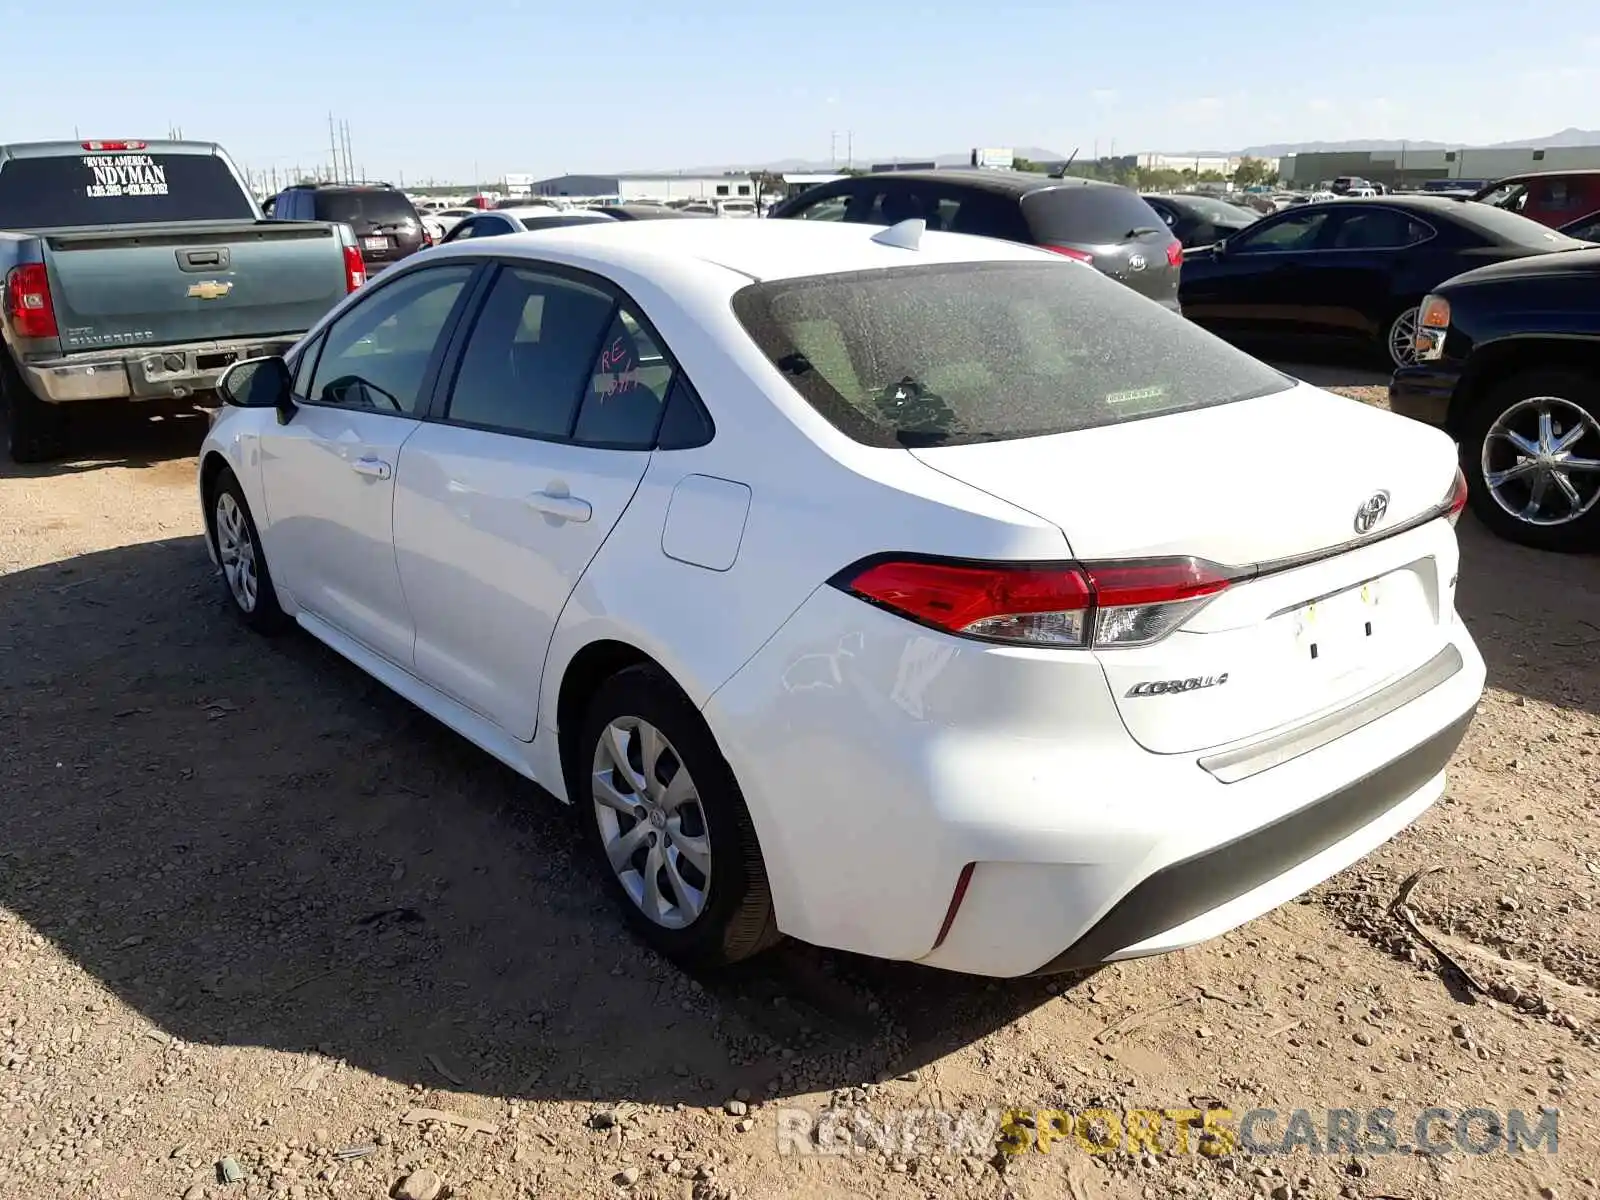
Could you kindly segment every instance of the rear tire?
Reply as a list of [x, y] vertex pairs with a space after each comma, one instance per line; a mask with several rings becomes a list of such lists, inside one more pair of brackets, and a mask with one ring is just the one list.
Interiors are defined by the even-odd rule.
[[567, 771], [569, 791], [599, 872], [631, 929], [657, 951], [688, 966], [715, 967], [747, 959], [779, 941], [766, 873], [755, 831], [735, 778], [700, 714], [670, 679], [652, 665], [625, 669], [602, 684], [592, 701]]
[[1469, 484], [1469, 498], [1474, 514], [1500, 538], [1538, 549], [1563, 552], [1600, 548], [1600, 374], [1572, 369], [1533, 369], [1515, 375], [1482, 393], [1466, 415], [1461, 446], [1462, 467]]
[[211, 534], [221, 569], [224, 592], [233, 611], [247, 627], [260, 634], [271, 636], [286, 629], [291, 622], [280, 606], [258, 533], [241, 486], [230, 469], [223, 467], [212, 484], [207, 499]]
[[58, 406], [45, 403], [31, 393], [8, 357], [0, 357], [0, 397], [6, 411], [9, 455], [16, 464], [30, 464], [48, 462], [63, 456], [67, 447], [65, 415]]

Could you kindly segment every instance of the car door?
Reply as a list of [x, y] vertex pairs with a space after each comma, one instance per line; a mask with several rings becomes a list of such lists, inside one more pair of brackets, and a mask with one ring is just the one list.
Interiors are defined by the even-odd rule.
[[274, 575], [302, 609], [391, 662], [411, 669], [413, 624], [400, 585], [393, 544], [394, 470], [404, 443], [416, 431], [451, 327], [477, 265], [453, 262], [408, 272], [369, 290], [318, 337], [314, 364], [299, 362], [297, 409], [288, 423], [267, 423], [262, 434], [262, 476], [270, 524], [265, 540]]
[[585, 275], [521, 261], [498, 266], [475, 316], [458, 336], [453, 373], [436, 402], [436, 416], [406, 443], [400, 454], [395, 509], [395, 540], [400, 576], [416, 625], [415, 671], [423, 680], [508, 733], [524, 740], [534, 737], [544, 660], [558, 617], [573, 589], [634, 495], [647, 465], [673, 369], [633, 311], [603, 282]]
[[1182, 274], [1181, 295], [1185, 315], [1224, 336], [1263, 339], [1289, 338], [1303, 332], [1318, 298], [1306, 286], [1307, 274], [1330, 218], [1330, 208], [1319, 204], [1296, 207], [1258, 222], [1213, 251], [1186, 259]]
[[1346, 202], [1337, 206], [1324, 238], [1324, 248], [1311, 259], [1307, 271], [1308, 287], [1320, 301], [1307, 312], [1306, 323], [1312, 334], [1330, 339], [1368, 341], [1384, 334], [1400, 312], [1421, 303], [1423, 289], [1409, 283], [1408, 259], [1416, 254], [1415, 248], [1434, 237], [1433, 227], [1408, 213], [1381, 205]]

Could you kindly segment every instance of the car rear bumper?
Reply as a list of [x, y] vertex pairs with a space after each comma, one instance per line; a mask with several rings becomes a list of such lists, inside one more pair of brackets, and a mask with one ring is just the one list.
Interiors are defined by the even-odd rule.
[[298, 333], [264, 338], [233, 339], [160, 346], [145, 346], [121, 351], [80, 353], [69, 357], [21, 364], [21, 369], [31, 393], [49, 403], [126, 399], [135, 400], [185, 399], [214, 389], [224, 370], [235, 361], [253, 357], [284, 354], [298, 339]]
[[1391, 411], [1435, 426], [1445, 426], [1451, 400], [1460, 377], [1457, 368], [1446, 368], [1433, 365], [1419, 365], [1400, 368], [1393, 374], [1389, 388], [1389, 404]]
[[706, 706], [705, 713], [738, 778], [763, 848], [780, 929], [805, 941], [969, 973], [1007, 978], [1174, 950], [1217, 936], [1294, 897], [1365, 855], [1417, 818], [1444, 791], [1444, 766], [1464, 734], [1484, 685], [1484, 663], [1464, 626], [1452, 618], [1435, 659], [1330, 714], [1222, 753], [1154, 754], [1129, 738], [1099, 664], [1088, 657], [1080, 670], [1056, 652], [987, 646], [946, 638], [824, 587]]

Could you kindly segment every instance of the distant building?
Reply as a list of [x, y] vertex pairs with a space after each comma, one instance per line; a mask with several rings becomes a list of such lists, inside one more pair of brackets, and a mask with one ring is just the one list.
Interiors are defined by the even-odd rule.
[[1600, 146], [1536, 148], [1530, 147], [1463, 148], [1452, 150], [1396, 150], [1321, 152], [1287, 155], [1281, 161], [1280, 174], [1285, 184], [1301, 189], [1343, 176], [1357, 176], [1390, 186], [1418, 186], [1433, 180], [1490, 181], [1508, 176], [1545, 170], [1600, 169]]
[[[1150, 170], [1191, 170], [1197, 174], [1216, 173], [1230, 178], [1239, 167], [1243, 156], [1235, 155], [1196, 155], [1145, 153], [1136, 156], [1136, 165], [1140, 168]], [[1263, 160], [1272, 168], [1278, 167], [1278, 160], [1268, 158]]]
[[903, 160], [872, 164], [869, 169], [873, 173], [900, 171], [912, 171], [935, 170], [939, 164], [932, 160]]
[[702, 176], [678, 175], [592, 175], [570, 174], [530, 182], [531, 194], [543, 196], [617, 200], [623, 202], [649, 200], [665, 202], [679, 200], [754, 199], [757, 191], [750, 175]]

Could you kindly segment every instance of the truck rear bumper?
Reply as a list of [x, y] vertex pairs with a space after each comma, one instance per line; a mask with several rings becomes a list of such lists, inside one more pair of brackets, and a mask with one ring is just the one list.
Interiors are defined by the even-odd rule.
[[300, 335], [279, 335], [274, 337], [222, 340], [116, 351], [76, 354], [66, 358], [19, 364], [30, 391], [48, 404], [101, 400], [182, 400], [214, 389], [222, 373], [234, 362], [245, 358], [284, 354]]

